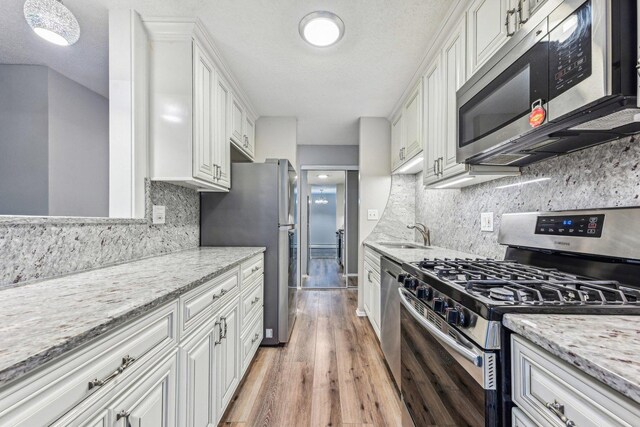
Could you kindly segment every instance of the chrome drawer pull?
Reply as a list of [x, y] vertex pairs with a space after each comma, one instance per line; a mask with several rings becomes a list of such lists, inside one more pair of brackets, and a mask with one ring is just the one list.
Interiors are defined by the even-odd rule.
[[218, 326], [219, 334], [219, 339], [215, 341], [214, 342], [214, 346], [221, 344], [223, 337], [223, 332], [221, 322], [217, 321], [214, 324], [214, 326]]
[[229, 291], [223, 288], [220, 292], [220, 294], [216, 295], [214, 293], [213, 298], [213, 300], [220, 298], [225, 295], [225, 294], [229, 292]]
[[121, 410], [116, 416], [116, 421], [120, 421], [119, 420], [124, 418], [126, 422], [125, 427], [131, 427], [131, 424], [129, 420], [130, 414], [131, 416], [130, 412], [123, 410]]
[[252, 268], [251, 273], [254, 273], [260, 270], [260, 266], [255, 266], [257, 267]]
[[259, 301], [260, 299], [260, 297], [255, 297], [254, 300], [251, 301], [251, 305], [253, 305]]
[[252, 344], [256, 342], [254, 341], [257, 341], [259, 337], [259, 335], [257, 332], [254, 336], [254, 337], [251, 341]]
[[222, 335], [221, 336], [221, 340], [227, 338], [227, 326], [226, 317], [221, 317], [221, 320], [224, 324], [224, 331]]
[[567, 418], [564, 414], [564, 405], [554, 400], [554, 403], [546, 402], [546, 407], [552, 412], [568, 427], [574, 427], [577, 425], [573, 421]]
[[126, 369], [130, 366], [135, 362], [135, 358], [131, 357], [128, 355], [123, 358], [120, 366], [114, 371], [109, 375], [103, 379], [97, 379], [97, 378], [93, 380], [88, 383], [88, 389], [91, 390], [94, 388], [100, 387], [104, 385], [122, 373]]

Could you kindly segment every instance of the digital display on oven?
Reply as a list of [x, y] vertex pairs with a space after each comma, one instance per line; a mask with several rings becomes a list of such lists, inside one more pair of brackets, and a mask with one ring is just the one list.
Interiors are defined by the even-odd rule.
[[550, 32], [549, 49], [549, 98], [553, 99], [564, 92], [590, 76], [592, 72], [592, 53], [591, 40], [592, 32], [591, 3], [590, 0], [569, 16]]
[[536, 229], [535, 234], [568, 236], [573, 237], [588, 237], [597, 238], [601, 237], [602, 233], [605, 216], [603, 213], [598, 215], [556, 216], [541, 216], [537, 218]]

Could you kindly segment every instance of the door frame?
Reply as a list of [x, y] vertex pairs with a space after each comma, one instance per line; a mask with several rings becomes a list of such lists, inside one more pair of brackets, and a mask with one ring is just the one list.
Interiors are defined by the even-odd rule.
[[[300, 165], [300, 174], [306, 174], [310, 171], [345, 171], [345, 236], [346, 234], [346, 221], [348, 213], [348, 209], [346, 187], [346, 173], [349, 171], [359, 171], [359, 165]], [[299, 188], [298, 195], [298, 210], [297, 215], [300, 225], [299, 229], [297, 246], [298, 264], [297, 268], [298, 274], [298, 289], [303, 289], [302, 284], [302, 212], [303, 198], [307, 198], [306, 189], [303, 191], [301, 183], [303, 179], [298, 179]], [[346, 286], [333, 289], [348, 289], [348, 246], [345, 239], [345, 263], [344, 267], [346, 276]], [[307, 214], [304, 218], [305, 222], [304, 226], [308, 241], [308, 232], [307, 228], [308, 218], [308, 209]], [[358, 181], [358, 190], [359, 188], [359, 179]], [[331, 289], [333, 288], [323, 288], [326, 289]], [[304, 182], [307, 182], [305, 178]], [[357, 289], [355, 286], [353, 289]]]

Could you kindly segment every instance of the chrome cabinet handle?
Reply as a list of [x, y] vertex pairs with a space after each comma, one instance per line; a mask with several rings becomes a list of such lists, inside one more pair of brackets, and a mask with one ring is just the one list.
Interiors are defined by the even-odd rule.
[[515, 16], [516, 10], [515, 8], [512, 9], [508, 10], [506, 16], [505, 24], [507, 32], [507, 36], [510, 37], [514, 35], [515, 33], [515, 23], [512, 31], [511, 28], [511, 17]]
[[573, 421], [567, 418], [564, 413], [564, 405], [554, 400], [554, 403], [546, 402], [546, 407], [564, 423], [568, 427], [574, 427], [577, 425]]
[[637, 72], [639, 77], [640, 75], [640, 60], [638, 60], [638, 64], [636, 66]]
[[124, 418], [126, 422], [125, 425], [125, 427], [131, 427], [131, 424], [129, 419], [130, 415], [131, 415], [129, 411], [121, 410], [116, 416], [116, 421], [120, 421], [119, 420]]
[[120, 366], [114, 371], [106, 377], [102, 379], [97, 379], [97, 378], [93, 380], [88, 383], [88, 389], [91, 390], [94, 388], [102, 387], [107, 383], [112, 380], [123, 372], [130, 366], [135, 362], [135, 358], [131, 357], [128, 355], [123, 358]]
[[259, 339], [259, 335], [257, 332], [254, 336], [254, 337], [251, 341], [252, 344]]
[[223, 338], [222, 334], [223, 334], [222, 326], [221, 322], [217, 321], [213, 325], [218, 327], [219, 335], [218, 333], [219, 339], [215, 341], [214, 342], [214, 346], [221, 344]]
[[471, 348], [468, 348], [459, 343], [456, 339], [443, 332], [434, 325], [433, 325], [421, 315], [405, 297], [406, 290], [402, 287], [398, 289], [400, 296], [400, 303], [408, 310], [409, 314], [435, 338], [472, 363], [477, 367], [483, 367], [483, 354], [480, 353]]
[[222, 297], [223, 296], [227, 293], [229, 292], [229, 291], [223, 288], [218, 295], [213, 294], [213, 300], [215, 300]]
[[221, 319], [224, 324], [224, 331], [222, 337], [221, 335], [221, 339], [226, 339], [227, 337], [227, 326], [226, 317], [221, 317]]
[[439, 165], [440, 175], [443, 175], [443, 157], [440, 157], [439, 160]]
[[438, 174], [436, 170], [437, 160], [434, 160], [433, 165], [433, 174], [437, 176]]
[[524, 24], [529, 20], [530, 16], [530, 7], [529, 0], [519, 0], [518, 5], [518, 10], [519, 20], [520, 24]]
[[220, 166], [219, 165], [215, 165], [217, 166], [217, 172], [216, 179], [221, 179], [222, 171]]
[[259, 301], [260, 299], [260, 297], [255, 297], [254, 300], [251, 301], [251, 305], [253, 305]]
[[260, 266], [255, 266], [257, 267], [252, 268], [251, 273], [252, 274], [260, 270]]

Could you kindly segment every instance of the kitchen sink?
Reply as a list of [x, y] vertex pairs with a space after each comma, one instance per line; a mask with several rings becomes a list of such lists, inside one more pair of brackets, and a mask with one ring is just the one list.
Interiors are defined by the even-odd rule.
[[401, 242], [381, 242], [380, 245], [388, 248], [401, 249], [430, 249], [429, 247], [418, 244], [413, 243]]

